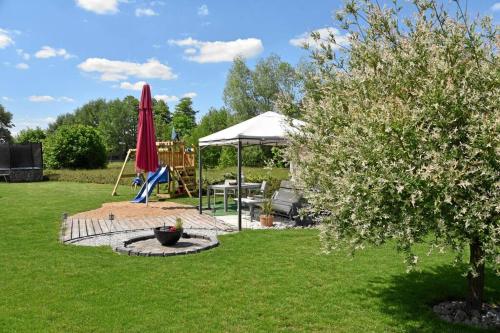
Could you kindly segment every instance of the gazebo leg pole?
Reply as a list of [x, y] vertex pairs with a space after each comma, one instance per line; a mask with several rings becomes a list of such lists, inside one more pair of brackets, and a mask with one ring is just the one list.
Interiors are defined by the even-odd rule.
[[237, 158], [238, 166], [237, 178], [238, 190], [238, 230], [241, 231], [242, 229], [242, 218], [241, 199], [241, 193], [242, 189], [241, 184], [242, 179], [241, 175], [242, 161], [241, 155], [242, 145], [240, 140], [238, 140]]
[[198, 162], [199, 174], [198, 184], [199, 190], [198, 188], [199, 202], [199, 214], [202, 214], [202, 170], [202, 155], [201, 148], [199, 145], [198, 150]]

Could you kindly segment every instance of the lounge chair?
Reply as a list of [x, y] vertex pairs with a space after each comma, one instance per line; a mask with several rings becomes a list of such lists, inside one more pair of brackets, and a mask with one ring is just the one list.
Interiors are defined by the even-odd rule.
[[295, 219], [302, 204], [302, 196], [298, 190], [293, 186], [292, 182], [288, 181], [282, 181], [279, 190], [276, 191], [271, 198], [273, 212], [279, 215], [285, 216], [291, 220]]
[[295, 222], [295, 225], [303, 226], [313, 224], [313, 219], [310, 217], [301, 218], [298, 214], [298, 210], [306, 205], [306, 202], [303, 198], [300, 189], [293, 185], [292, 181], [282, 181], [279, 190], [276, 191], [271, 198], [272, 204], [273, 213], [276, 215], [283, 216]]

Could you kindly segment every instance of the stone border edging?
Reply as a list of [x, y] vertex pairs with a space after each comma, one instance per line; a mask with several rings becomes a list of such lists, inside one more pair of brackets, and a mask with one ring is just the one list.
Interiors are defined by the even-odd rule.
[[192, 238], [204, 239], [210, 241], [210, 243], [200, 248], [196, 248], [165, 253], [166, 252], [146, 252], [132, 248], [128, 248], [127, 245], [137, 242], [150, 239], [155, 238], [154, 234], [150, 235], [135, 237], [124, 241], [122, 245], [114, 248], [113, 250], [118, 253], [127, 255], [132, 256], [144, 256], [149, 257], [151, 256], [162, 257], [191, 254], [211, 249], [218, 246], [220, 241], [215, 237], [211, 237], [199, 234], [187, 234]]

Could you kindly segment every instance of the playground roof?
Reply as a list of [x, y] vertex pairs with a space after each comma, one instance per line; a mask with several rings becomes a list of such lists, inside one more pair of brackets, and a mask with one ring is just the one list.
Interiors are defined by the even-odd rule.
[[297, 131], [298, 127], [302, 126], [305, 123], [296, 119], [289, 119], [283, 115], [275, 112], [269, 111], [225, 129], [207, 136], [199, 139], [199, 146], [210, 146], [233, 145], [238, 145], [238, 141], [243, 145], [284, 145], [287, 141], [287, 134]]

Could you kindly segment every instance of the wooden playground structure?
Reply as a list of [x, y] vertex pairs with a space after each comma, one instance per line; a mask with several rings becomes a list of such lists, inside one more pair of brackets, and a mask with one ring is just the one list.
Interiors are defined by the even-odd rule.
[[[196, 189], [197, 184], [196, 179], [195, 156], [196, 152], [194, 147], [188, 146], [183, 142], [177, 141], [166, 141], [164, 142], [156, 142], [158, 154], [158, 159], [160, 166], [169, 166], [170, 176], [170, 180], [168, 184], [168, 191], [170, 196], [174, 195], [174, 190], [173, 182], [178, 182], [177, 193], [186, 193], [191, 198]], [[122, 178], [133, 178], [137, 176], [137, 173], [124, 174], [124, 172], [127, 162], [134, 157], [135, 157], [136, 149], [129, 149], [126, 156], [112, 193], [113, 196], [116, 195], [119, 183]]]

